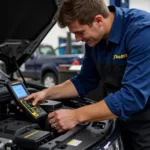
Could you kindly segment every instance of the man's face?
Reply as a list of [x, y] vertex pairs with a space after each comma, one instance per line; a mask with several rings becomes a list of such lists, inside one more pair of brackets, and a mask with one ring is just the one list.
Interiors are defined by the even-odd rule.
[[77, 21], [75, 21], [71, 23], [68, 27], [71, 33], [72, 32], [75, 36], [75, 38], [77, 42], [82, 41], [82, 42], [86, 42], [90, 47], [92, 47], [99, 43], [104, 37], [104, 29], [100, 24], [95, 21], [96, 22], [93, 22], [91, 26], [87, 25], [82, 25]]

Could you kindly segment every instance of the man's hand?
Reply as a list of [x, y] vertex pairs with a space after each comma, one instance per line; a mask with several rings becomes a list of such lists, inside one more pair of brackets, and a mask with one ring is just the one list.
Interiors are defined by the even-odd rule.
[[76, 126], [77, 124], [85, 122], [98, 121], [108, 120], [118, 118], [118, 116], [114, 115], [110, 110], [106, 104], [104, 100], [97, 102], [97, 103], [85, 106], [72, 110], [64, 109], [53, 112], [48, 115], [49, 123], [50, 123], [52, 128], [54, 128], [59, 131], [57, 132], [62, 132], [68, 130], [69, 130]]
[[58, 110], [49, 114], [48, 116], [49, 122], [51, 125], [51, 127], [56, 129], [59, 133], [63, 132], [67, 130], [69, 130], [76, 126], [78, 123], [79, 125], [79, 121], [78, 116], [76, 112], [76, 108], [75, 110], [63, 109], [62, 110]]
[[32, 100], [33, 101], [32, 104], [34, 106], [38, 105], [42, 103], [46, 100], [46, 94], [45, 90], [42, 90], [42, 91], [34, 93], [33, 93], [24, 99], [25, 100]]

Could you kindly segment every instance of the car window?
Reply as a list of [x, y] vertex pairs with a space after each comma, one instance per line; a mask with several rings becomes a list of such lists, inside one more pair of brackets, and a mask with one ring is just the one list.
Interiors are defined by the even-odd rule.
[[39, 53], [42, 55], [56, 55], [55, 51], [53, 50], [51, 46], [41, 46], [39, 49]]

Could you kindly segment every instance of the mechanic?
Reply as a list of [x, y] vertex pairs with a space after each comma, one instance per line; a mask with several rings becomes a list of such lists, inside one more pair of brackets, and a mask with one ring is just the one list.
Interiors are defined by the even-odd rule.
[[78, 75], [63, 83], [30, 95], [25, 100], [33, 99], [33, 106], [43, 102], [47, 99], [57, 99], [78, 96], [85, 96], [98, 85], [99, 81], [103, 86], [103, 90], [105, 90], [104, 98], [97, 103], [82, 107], [74, 110], [64, 109], [53, 112], [48, 115], [49, 121], [52, 127], [61, 132], [71, 129], [80, 123], [92, 121], [100, 121], [118, 118], [117, 120], [120, 124], [122, 135], [125, 145], [125, 149], [130, 150], [130, 149], [141, 150], [150, 150], [150, 104], [149, 100], [150, 92], [150, 66], [149, 68], [150, 60], [150, 13], [136, 9], [119, 8], [114, 6], [107, 7], [103, 0], [65, 0], [60, 10], [58, 21], [59, 26], [63, 28], [68, 27], [70, 31], [75, 35], [76, 41], [82, 41], [86, 43], [85, 46], [86, 50], [82, 67]]

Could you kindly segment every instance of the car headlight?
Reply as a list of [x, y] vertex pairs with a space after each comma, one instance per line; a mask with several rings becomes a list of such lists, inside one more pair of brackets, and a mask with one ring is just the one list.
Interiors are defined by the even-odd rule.
[[114, 141], [111, 145], [108, 145], [104, 147], [104, 150], [124, 150], [121, 138], [120, 136], [118, 139]]

